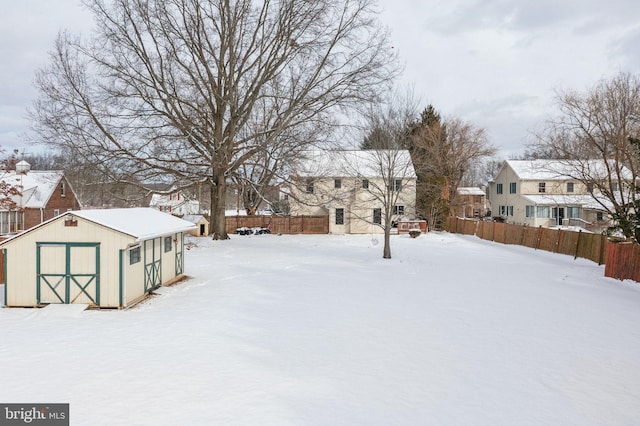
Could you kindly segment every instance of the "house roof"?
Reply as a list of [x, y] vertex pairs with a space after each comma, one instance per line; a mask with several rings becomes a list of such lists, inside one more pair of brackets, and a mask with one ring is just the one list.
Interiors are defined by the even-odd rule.
[[25, 234], [33, 231], [49, 223], [67, 216], [75, 216], [131, 236], [140, 241], [184, 231], [195, 229], [197, 225], [166, 213], [150, 208], [121, 208], [119, 209], [104, 209], [69, 211], [46, 221], [8, 239], [0, 242], [0, 246]]
[[[565, 180], [587, 176], [594, 179], [605, 179], [609, 174], [606, 164], [603, 160], [553, 160], [540, 159], [536, 160], [507, 160], [506, 163], [517, 174], [519, 178], [526, 180]], [[632, 176], [628, 169], [623, 168], [623, 177], [630, 180]]]
[[13, 196], [12, 199], [19, 207], [28, 208], [44, 208], [64, 175], [63, 171], [30, 171], [24, 175], [13, 171], [1, 172], [0, 181], [5, 182], [13, 186], [21, 187], [22, 196]]
[[[546, 206], [578, 206], [589, 209], [602, 210], [603, 206], [596, 201], [593, 196], [588, 194], [584, 195], [557, 195], [546, 194], [542, 195], [522, 195], [523, 198], [535, 205]], [[603, 197], [599, 198], [605, 206], [612, 207], [612, 203]]]
[[338, 151], [316, 150], [303, 153], [303, 159], [296, 165], [295, 170], [298, 176], [307, 177], [352, 177], [375, 178], [385, 176], [391, 170], [394, 177], [415, 178], [416, 173], [408, 150], [342, 150]]
[[458, 187], [457, 190], [458, 194], [463, 195], [486, 195], [485, 192], [481, 188], [477, 187]]

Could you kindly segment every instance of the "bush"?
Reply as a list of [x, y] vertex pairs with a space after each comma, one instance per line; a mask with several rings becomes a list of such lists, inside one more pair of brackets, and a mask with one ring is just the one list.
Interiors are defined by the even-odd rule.
[[411, 229], [410, 231], [409, 229], [409, 234], [411, 237], [412, 238], [416, 238], [421, 234], [421, 230], [417, 229]]

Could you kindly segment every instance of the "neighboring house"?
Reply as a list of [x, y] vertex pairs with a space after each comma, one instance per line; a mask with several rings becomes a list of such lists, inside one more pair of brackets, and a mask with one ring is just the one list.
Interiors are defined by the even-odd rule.
[[455, 215], [459, 217], [473, 217], [477, 218], [486, 216], [487, 210], [488, 212], [485, 190], [478, 187], [459, 187], [457, 190], [457, 195], [453, 205]]
[[[329, 232], [338, 234], [381, 233], [384, 218], [383, 209], [387, 203], [393, 210], [393, 221], [415, 217], [416, 189], [416, 174], [408, 151], [357, 150], [355, 151], [315, 151], [306, 153], [305, 158], [296, 165], [292, 176], [295, 183], [290, 189], [289, 203], [291, 215], [329, 215]], [[388, 199], [381, 198], [381, 191], [387, 183], [382, 176], [387, 176], [392, 192], [393, 206]]]
[[[550, 227], [560, 225], [580, 226], [589, 229], [599, 229], [607, 226], [609, 219], [595, 197], [606, 203], [605, 199], [597, 194], [592, 194], [587, 186], [571, 177], [571, 165], [569, 160], [507, 160], [491, 183], [489, 194], [492, 209], [492, 216], [501, 218], [508, 222], [536, 226]], [[598, 165], [594, 162], [594, 169]]]
[[195, 236], [205, 236], [209, 235], [209, 221], [202, 215], [185, 215], [181, 218], [184, 220], [193, 223], [197, 227], [189, 232], [189, 234]]
[[125, 308], [144, 298], [152, 290], [180, 279], [184, 271], [184, 233], [195, 228], [194, 224], [150, 208], [132, 208], [126, 209], [85, 210], [67, 212], [1, 242], [0, 247], [4, 254], [4, 269], [5, 273], [4, 298], [6, 306], [34, 307], [50, 304], [85, 304], [105, 308]]
[[153, 194], [149, 203], [149, 207], [157, 209], [164, 212], [179, 216], [200, 214], [200, 205], [198, 201], [190, 199], [184, 195], [181, 191], [175, 191], [169, 194]]
[[0, 211], [0, 235], [12, 234], [32, 227], [70, 210], [79, 210], [81, 206], [75, 193], [62, 171], [31, 171], [28, 162], [21, 161], [16, 164], [16, 171], [0, 171], [0, 181], [19, 188], [22, 195], [11, 197], [17, 207], [10, 211], [6, 210]]

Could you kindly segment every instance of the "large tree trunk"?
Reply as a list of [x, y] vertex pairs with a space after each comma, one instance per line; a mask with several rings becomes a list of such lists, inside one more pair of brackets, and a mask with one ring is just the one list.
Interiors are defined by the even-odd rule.
[[214, 184], [211, 188], [211, 222], [210, 231], [214, 240], [222, 240], [229, 239], [226, 229], [225, 207], [226, 195], [226, 177], [223, 170], [214, 170], [213, 175], [213, 180]]
[[390, 235], [391, 229], [390, 224], [386, 224], [384, 230], [384, 239], [383, 258], [386, 259], [391, 259]]

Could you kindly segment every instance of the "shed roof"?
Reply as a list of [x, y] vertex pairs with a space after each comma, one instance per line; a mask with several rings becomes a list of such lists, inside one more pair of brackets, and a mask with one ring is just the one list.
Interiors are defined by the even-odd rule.
[[189, 230], [197, 228], [194, 224], [190, 222], [152, 208], [121, 208], [117, 209], [106, 209], [84, 210], [75, 211], [67, 213], [99, 224], [132, 236], [141, 241], [156, 237]]
[[182, 218], [183, 220], [196, 224], [201, 221], [203, 220], [207, 223], [209, 223], [207, 219], [202, 215], [184, 215]]
[[130, 235], [138, 241], [142, 241], [157, 237], [190, 230], [197, 228], [195, 224], [152, 208], [122, 208], [118, 209], [104, 209], [69, 211], [46, 221], [8, 239], [0, 242], [0, 246], [12, 241], [49, 223], [67, 216], [76, 216], [124, 234]]

